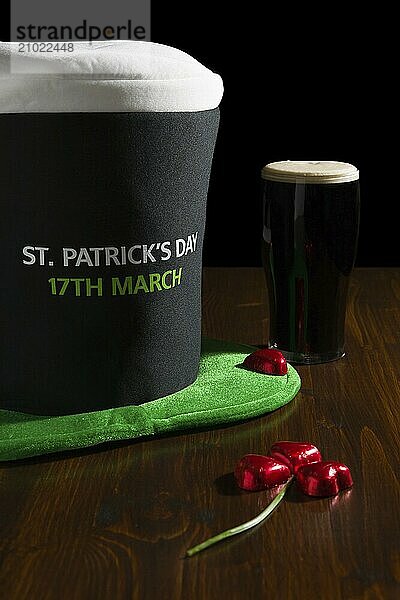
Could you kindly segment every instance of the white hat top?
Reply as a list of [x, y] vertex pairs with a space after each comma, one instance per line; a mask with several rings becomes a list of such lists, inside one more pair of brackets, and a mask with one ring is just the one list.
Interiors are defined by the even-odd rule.
[[28, 44], [0, 42], [0, 113], [95, 112], [189, 112], [210, 110], [219, 106], [223, 93], [223, 85], [221, 77], [184, 52], [168, 46], [149, 42], [130, 41], [74, 42], [63, 46], [73, 47], [73, 51], [40, 52], [41, 44], [30, 44], [30, 51], [19, 52]]

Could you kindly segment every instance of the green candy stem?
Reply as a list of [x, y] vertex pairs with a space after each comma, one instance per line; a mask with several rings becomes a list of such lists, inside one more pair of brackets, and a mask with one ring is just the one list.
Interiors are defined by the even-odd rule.
[[222, 532], [187, 550], [186, 555], [187, 557], [191, 557], [215, 544], [235, 535], [242, 533], [254, 527], [259, 524], [272, 514], [272, 513], [282, 501], [294, 477], [291, 477], [283, 486], [279, 492], [271, 502], [259, 515], [248, 521], [235, 527]]

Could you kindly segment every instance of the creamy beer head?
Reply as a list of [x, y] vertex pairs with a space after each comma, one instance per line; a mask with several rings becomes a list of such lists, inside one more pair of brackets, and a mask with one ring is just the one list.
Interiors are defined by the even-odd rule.
[[272, 181], [293, 183], [322, 184], [341, 183], [355, 181], [359, 179], [359, 172], [355, 166], [349, 163], [332, 161], [281, 161], [267, 164], [262, 170], [262, 178], [266, 180]]

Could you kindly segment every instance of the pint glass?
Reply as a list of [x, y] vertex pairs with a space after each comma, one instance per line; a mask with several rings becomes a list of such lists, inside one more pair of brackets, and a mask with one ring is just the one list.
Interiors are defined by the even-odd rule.
[[263, 262], [268, 286], [270, 326], [268, 345], [281, 351], [288, 360], [299, 363], [311, 364], [332, 361], [344, 356], [344, 336], [347, 294], [350, 274], [354, 264], [359, 225], [359, 172], [352, 164], [336, 162], [300, 162], [285, 161], [269, 164], [262, 170], [264, 219], [263, 228]]

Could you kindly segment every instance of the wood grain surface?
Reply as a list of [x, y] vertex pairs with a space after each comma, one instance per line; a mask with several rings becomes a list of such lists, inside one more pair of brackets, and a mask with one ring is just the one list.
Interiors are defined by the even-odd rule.
[[[299, 368], [303, 388], [294, 401], [270, 415], [224, 428], [193, 432], [150, 440], [102, 446], [96, 449], [0, 465], [0, 598], [6, 600], [198, 599], [389, 600], [400, 598], [400, 343], [400, 269], [365, 269], [356, 271], [351, 285], [347, 325], [347, 356], [338, 362]], [[293, 488], [277, 511], [256, 529], [189, 559], [183, 559], [186, 548], [251, 517], [266, 505], [267, 493], [242, 493], [233, 486], [232, 470], [236, 460], [246, 452], [264, 453], [278, 439], [313, 441], [326, 457], [340, 460], [351, 466], [355, 488], [331, 499], [306, 499]], [[204, 333], [208, 336], [256, 345], [266, 343], [267, 327], [266, 293], [261, 269], [207, 269], [204, 276]]]

